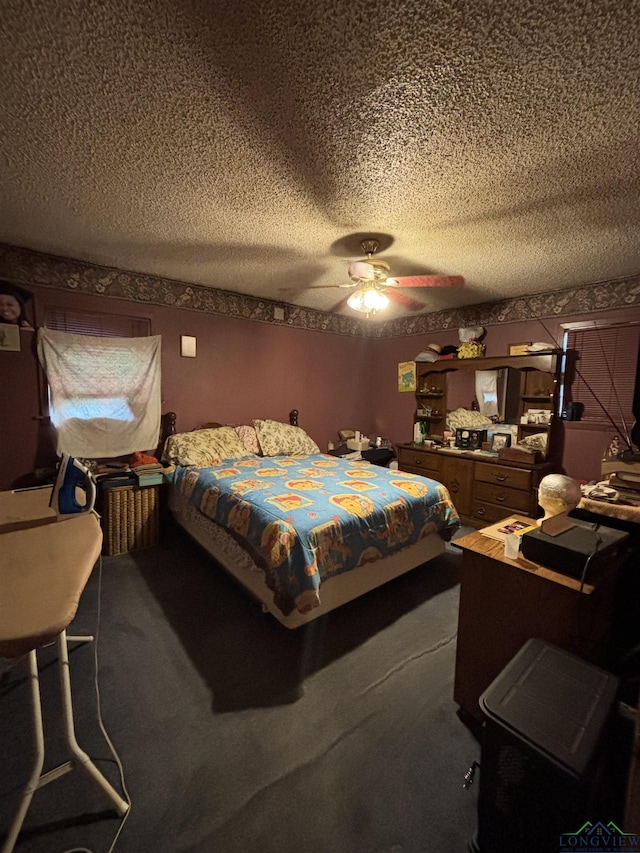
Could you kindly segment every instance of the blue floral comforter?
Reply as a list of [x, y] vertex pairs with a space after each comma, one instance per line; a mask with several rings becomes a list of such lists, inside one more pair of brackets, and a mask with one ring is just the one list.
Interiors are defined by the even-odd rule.
[[178, 467], [173, 475], [173, 485], [201, 512], [231, 533], [251, 554], [254, 561], [264, 570], [268, 586], [273, 590], [275, 603], [286, 616], [295, 608], [303, 612], [312, 608], [311, 595], [317, 596], [322, 580], [388, 556], [435, 532], [448, 540], [459, 525], [458, 514], [445, 487], [438, 482], [413, 474], [319, 454], [301, 457], [250, 457], [231, 460], [206, 468]]

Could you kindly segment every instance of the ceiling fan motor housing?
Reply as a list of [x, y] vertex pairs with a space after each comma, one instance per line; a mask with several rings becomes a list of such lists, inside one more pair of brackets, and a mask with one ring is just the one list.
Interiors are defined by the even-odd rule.
[[372, 255], [376, 253], [379, 247], [379, 242], [375, 239], [365, 239], [360, 242], [363, 252], [368, 255]]
[[374, 281], [380, 283], [386, 282], [389, 277], [390, 268], [388, 264], [379, 260], [368, 259], [361, 261], [355, 262], [349, 265], [349, 276], [351, 280], [356, 282], [363, 281]]
[[385, 261], [372, 257], [377, 251], [379, 247], [378, 241], [374, 239], [364, 239], [360, 244], [363, 251], [368, 257], [364, 260], [352, 263], [349, 267], [349, 275], [352, 281], [374, 281], [381, 284], [387, 281], [389, 277], [390, 267]]

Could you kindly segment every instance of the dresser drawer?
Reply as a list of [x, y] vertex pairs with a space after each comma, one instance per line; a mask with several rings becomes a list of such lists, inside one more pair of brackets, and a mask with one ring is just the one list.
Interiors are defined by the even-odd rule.
[[471, 514], [474, 519], [483, 522], [483, 526], [490, 525], [507, 518], [514, 513], [509, 508], [502, 505], [496, 505], [484, 502], [475, 499], [472, 504], [472, 509]]
[[474, 500], [471, 509], [471, 516], [481, 522], [483, 527], [489, 524], [494, 524], [498, 521], [502, 521], [503, 518], [507, 518], [512, 514], [507, 507], [490, 504]]
[[447, 488], [457, 510], [462, 515], [466, 515], [470, 512], [473, 489], [473, 460], [451, 457], [444, 458], [441, 462], [440, 482]]
[[486, 483], [476, 482], [474, 490], [474, 498], [476, 502], [491, 504], [504, 507], [505, 512], [503, 517], [505, 517], [511, 512], [517, 512], [528, 515], [531, 503], [531, 495], [530, 491], [520, 491], [516, 489], [506, 488], [499, 484]]
[[421, 474], [431, 478], [437, 479], [441, 469], [441, 460], [435, 453], [427, 453], [407, 448], [398, 448], [398, 465], [400, 469], [408, 472]]
[[496, 484], [505, 487], [530, 492], [532, 487], [532, 474], [531, 470], [513, 468], [505, 466], [482, 463], [477, 462], [475, 466], [475, 480], [484, 483]]

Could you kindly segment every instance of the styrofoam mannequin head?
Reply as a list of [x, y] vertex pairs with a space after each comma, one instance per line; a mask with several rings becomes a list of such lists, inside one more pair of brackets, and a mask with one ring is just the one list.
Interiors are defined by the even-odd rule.
[[538, 490], [538, 502], [545, 512], [544, 519], [568, 512], [575, 508], [581, 499], [581, 490], [579, 484], [573, 479], [563, 474], [549, 474], [541, 479]]

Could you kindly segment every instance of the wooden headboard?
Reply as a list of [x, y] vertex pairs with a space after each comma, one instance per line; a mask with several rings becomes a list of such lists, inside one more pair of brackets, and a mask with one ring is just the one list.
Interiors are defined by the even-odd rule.
[[[175, 412], [167, 412], [161, 416], [161, 422], [159, 442], [156, 452], [156, 457], [160, 459], [167, 439], [172, 435], [176, 434], [176, 424], [177, 416]], [[192, 431], [203, 429], [208, 429], [220, 427], [225, 425], [218, 422], [207, 422], [194, 427]], [[289, 413], [289, 422], [291, 425], [298, 426], [298, 419], [299, 411], [293, 408]]]

